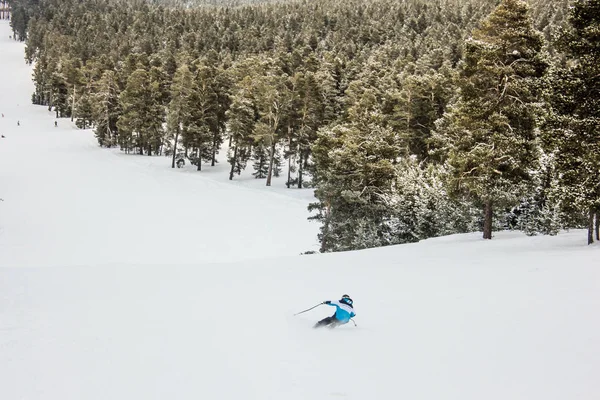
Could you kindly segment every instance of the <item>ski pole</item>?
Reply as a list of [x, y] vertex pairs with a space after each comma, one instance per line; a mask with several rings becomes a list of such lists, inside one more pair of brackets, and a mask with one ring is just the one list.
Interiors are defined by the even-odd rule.
[[295, 314], [294, 315], [294, 316], [304, 313], [313, 309], [323, 304], [324, 303], [320, 303], [308, 309], [302, 311]]
[[357, 327], [357, 326], [356, 322], [352, 319], [350, 319], [354, 324], [355, 327]]

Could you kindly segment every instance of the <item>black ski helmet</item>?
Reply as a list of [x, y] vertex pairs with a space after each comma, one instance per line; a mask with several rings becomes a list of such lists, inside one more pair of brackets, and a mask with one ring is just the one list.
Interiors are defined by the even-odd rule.
[[353, 301], [348, 294], [344, 294], [340, 300], [340, 302], [351, 306], [353, 305]]

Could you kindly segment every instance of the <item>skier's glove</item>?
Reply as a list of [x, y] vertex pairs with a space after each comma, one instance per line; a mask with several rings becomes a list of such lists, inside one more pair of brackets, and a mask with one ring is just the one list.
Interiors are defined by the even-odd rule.
[[325, 301], [321, 304], [329, 304], [332, 302], [328, 300], [326, 301]]

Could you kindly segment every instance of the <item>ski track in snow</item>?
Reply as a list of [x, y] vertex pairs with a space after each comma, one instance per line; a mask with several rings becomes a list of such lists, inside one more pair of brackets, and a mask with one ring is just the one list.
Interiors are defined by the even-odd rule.
[[[553, 237], [527, 237], [520, 233], [498, 233], [493, 241], [482, 241], [480, 233], [442, 237], [413, 244], [346, 253], [297, 256], [301, 251], [314, 250], [317, 226], [306, 221], [310, 190], [286, 190], [280, 178], [270, 190], [247, 174], [229, 183], [226, 164], [201, 172], [169, 169], [168, 158], [135, 156], [98, 148], [90, 131], [79, 131], [63, 118], [55, 129], [53, 115], [45, 108], [30, 105], [30, 68], [23, 63], [23, 44], [8, 40], [8, 22], [0, 21], [0, 70], [6, 79], [0, 80], [0, 134], [0, 195], [0, 271], [0, 400], [253, 399], [257, 400], [396, 399], [427, 400], [595, 400], [600, 398], [600, 321], [600, 270], [598, 259], [600, 246], [586, 246], [583, 231], [573, 231]], [[293, 318], [295, 312], [346, 292], [355, 299], [357, 328], [349, 324], [333, 330], [311, 330], [315, 321], [334, 312], [325, 305]]]

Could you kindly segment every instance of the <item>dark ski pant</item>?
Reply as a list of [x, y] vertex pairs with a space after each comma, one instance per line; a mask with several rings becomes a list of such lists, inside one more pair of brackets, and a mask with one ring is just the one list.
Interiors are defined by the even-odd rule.
[[333, 316], [329, 317], [327, 317], [319, 321], [315, 324], [314, 328], [325, 327], [323, 326], [328, 326], [332, 328], [340, 324], [340, 321], [336, 319], [335, 314]]

